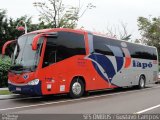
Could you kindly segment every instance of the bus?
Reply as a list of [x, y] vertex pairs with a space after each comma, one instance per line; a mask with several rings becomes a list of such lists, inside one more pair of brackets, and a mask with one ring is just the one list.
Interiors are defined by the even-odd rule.
[[98, 34], [83, 30], [77, 30], [65, 28], [56, 28], [54, 29], [48, 29], [40, 30], [28, 33], [21, 36], [16, 40], [9, 41], [5, 43], [2, 49], [2, 53], [4, 56], [6, 48], [12, 43], [16, 43], [15, 48], [11, 58], [12, 63], [8, 75], [8, 86], [10, 91], [17, 94], [36, 95], [40, 96], [44, 95], [65, 94], [69, 94], [73, 98], [79, 98], [86, 92], [98, 90], [117, 88], [120, 87], [137, 86], [140, 88], [144, 88], [148, 84], [154, 83], [157, 81], [158, 67], [158, 60], [157, 49], [154, 47], [132, 43], [129, 42], [106, 37], [105, 35], [98, 35]]

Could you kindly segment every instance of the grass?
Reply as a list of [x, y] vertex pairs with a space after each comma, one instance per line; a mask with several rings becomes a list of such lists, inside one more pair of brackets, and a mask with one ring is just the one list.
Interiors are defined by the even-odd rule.
[[12, 93], [8, 91], [10, 90], [0, 90], [0, 95], [8, 95]]

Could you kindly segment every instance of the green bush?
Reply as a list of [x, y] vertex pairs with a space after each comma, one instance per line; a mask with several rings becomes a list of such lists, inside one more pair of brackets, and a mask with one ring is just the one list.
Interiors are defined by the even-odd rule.
[[8, 76], [7, 78], [8, 72], [8, 71], [11, 65], [11, 61], [9, 57], [4, 57], [3, 59], [0, 55], [0, 87], [7, 87], [8, 86], [7, 82]]

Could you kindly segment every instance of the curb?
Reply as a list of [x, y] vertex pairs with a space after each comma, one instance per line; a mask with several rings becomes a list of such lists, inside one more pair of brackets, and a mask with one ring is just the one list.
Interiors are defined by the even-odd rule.
[[[22, 99], [20, 98], [24, 99], [22, 98], [28, 98], [29, 96], [22, 95], [18, 94], [10, 93], [12, 94], [4, 95], [0, 95], [0, 100], [14, 99]], [[3, 91], [4, 90], [8, 90], [8, 88], [0, 88], [0, 92], [2, 90]]]
[[8, 88], [0, 88], [0, 90], [8, 90]]
[[10, 94], [12, 95], [0, 95], [0, 100], [10, 99], [19, 98], [20, 98], [20, 95], [14, 94]]

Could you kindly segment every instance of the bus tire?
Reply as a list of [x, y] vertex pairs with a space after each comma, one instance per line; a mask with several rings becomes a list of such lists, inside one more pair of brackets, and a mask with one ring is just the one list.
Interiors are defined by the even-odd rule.
[[69, 96], [72, 98], [79, 98], [83, 95], [85, 90], [84, 89], [85, 87], [83, 81], [78, 77], [76, 78], [74, 78], [71, 83], [70, 88]]
[[144, 75], [142, 75], [139, 77], [139, 81], [138, 88], [141, 89], [145, 88], [145, 86], [146, 80]]

